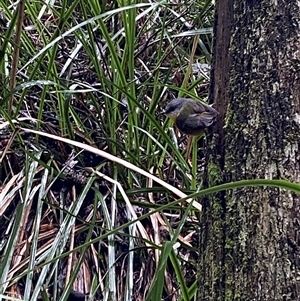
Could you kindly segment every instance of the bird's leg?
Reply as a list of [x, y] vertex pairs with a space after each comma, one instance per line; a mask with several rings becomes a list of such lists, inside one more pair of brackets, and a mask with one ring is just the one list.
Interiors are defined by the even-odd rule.
[[192, 154], [192, 173], [191, 188], [192, 190], [196, 190], [197, 184], [197, 179], [198, 161], [198, 144], [199, 136], [194, 136], [193, 138], [193, 142], [192, 149], [193, 147]]
[[[177, 143], [179, 134], [179, 131], [175, 123], [174, 126], [174, 134], [176, 134], [172, 136], [174, 136], [174, 139], [173, 139], [175, 143]], [[174, 164], [171, 162], [168, 169], [167, 174], [167, 179], [170, 179], [171, 173], [174, 168]]]
[[[186, 150], [186, 155], [185, 157], [188, 164], [190, 164], [191, 168], [192, 175], [191, 184], [191, 189], [196, 189], [197, 184], [197, 180], [198, 156], [198, 144], [199, 136], [189, 136], [189, 138]], [[190, 155], [192, 149], [192, 157], [190, 161]]]
[[188, 164], [190, 157], [191, 149], [193, 138], [193, 136], [188, 136], [188, 141], [186, 149], [186, 153], [185, 158]]

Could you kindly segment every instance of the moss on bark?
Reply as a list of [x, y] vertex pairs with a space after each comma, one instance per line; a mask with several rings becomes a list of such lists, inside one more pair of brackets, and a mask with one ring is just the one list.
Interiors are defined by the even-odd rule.
[[[300, 183], [300, 140], [298, 135], [300, 131], [300, 79], [299, 75], [300, 57], [299, 41], [300, 29], [300, 12], [299, 1], [218, 0], [216, 4], [215, 45], [211, 86], [211, 97], [221, 113], [217, 134], [209, 143], [210, 147], [205, 179], [206, 186], [211, 186], [217, 183], [256, 178], [275, 179], [287, 179]], [[255, 188], [249, 187], [215, 195], [204, 200], [200, 247], [201, 253], [198, 300], [300, 300], [300, 284], [299, 280], [300, 268], [300, 224], [299, 220], [300, 204], [299, 196], [289, 192], [267, 187]]]

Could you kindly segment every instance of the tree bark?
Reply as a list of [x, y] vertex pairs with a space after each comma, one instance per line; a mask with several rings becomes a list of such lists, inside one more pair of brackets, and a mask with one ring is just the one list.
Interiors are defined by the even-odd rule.
[[[215, 37], [213, 67], [211, 83], [211, 99], [221, 113], [216, 134], [211, 135], [205, 182], [208, 187], [224, 182], [258, 178], [269, 179], [285, 179], [300, 183], [300, 2], [296, 0], [218, 0], [216, 6]], [[199, 267], [198, 300], [300, 300], [300, 196], [277, 188], [266, 187], [256, 188], [252, 187], [223, 192], [203, 200], [203, 214], [200, 244], [201, 259]]]

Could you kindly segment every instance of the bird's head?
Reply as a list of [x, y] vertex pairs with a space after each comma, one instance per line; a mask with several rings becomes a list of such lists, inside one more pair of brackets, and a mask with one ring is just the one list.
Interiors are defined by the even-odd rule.
[[184, 105], [189, 101], [190, 101], [190, 99], [182, 98], [176, 98], [169, 102], [165, 108], [164, 113], [165, 114], [172, 119], [176, 119]]

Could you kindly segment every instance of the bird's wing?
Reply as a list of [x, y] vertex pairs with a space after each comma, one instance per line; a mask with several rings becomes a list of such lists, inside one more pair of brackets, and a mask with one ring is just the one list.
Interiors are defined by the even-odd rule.
[[183, 132], [189, 134], [200, 132], [213, 125], [216, 120], [216, 116], [219, 115], [214, 112], [214, 111], [210, 112], [204, 111], [203, 112], [189, 115], [189, 117], [185, 116], [185, 118], [179, 118], [181, 117], [180, 115], [178, 119], [177, 117], [176, 123], [179, 129]]
[[210, 126], [214, 123], [215, 119], [215, 117], [208, 113], [206, 112], [204, 112], [200, 114], [193, 114], [191, 115], [182, 122], [181, 123], [181, 127], [184, 132], [185, 132], [189, 129], [198, 130], [204, 129]]
[[[215, 109], [207, 105], [200, 102], [191, 102], [187, 102], [184, 106], [181, 112], [178, 116], [176, 120], [176, 124], [179, 129], [186, 134], [190, 134], [194, 135], [201, 132], [212, 125], [215, 121], [218, 113]], [[189, 112], [193, 112], [192, 114]], [[196, 107], [195, 104], [196, 103]]]
[[211, 115], [216, 116], [219, 114], [217, 110], [216, 110], [211, 106], [203, 103], [199, 101], [197, 101], [196, 104], [195, 108], [194, 106], [195, 113], [199, 113], [200, 114], [206, 112], [210, 113]]
[[[197, 102], [197, 106], [195, 109], [195, 113], [197, 113], [193, 115], [198, 116], [199, 120], [199, 124], [201, 120], [201, 123], [206, 127], [207, 127], [211, 126], [214, 122], [216, 118], [219, 113], [215, 109], [208, 105], [204, 104], [200, 102]], [[199, 125], [200, 127], [200, 124]]]
[[216, 115], [211, 113], [212, 112], [203, 112], [199, 114], [194, 114], [190, 116], [191, 117], [187, 119], [189, 120], [191, 118], [190, 122], [193, 123], [197, 123], [198, 125], [199, 126], [208, 127], [212, 125], [215, 121], [216, 119]]

